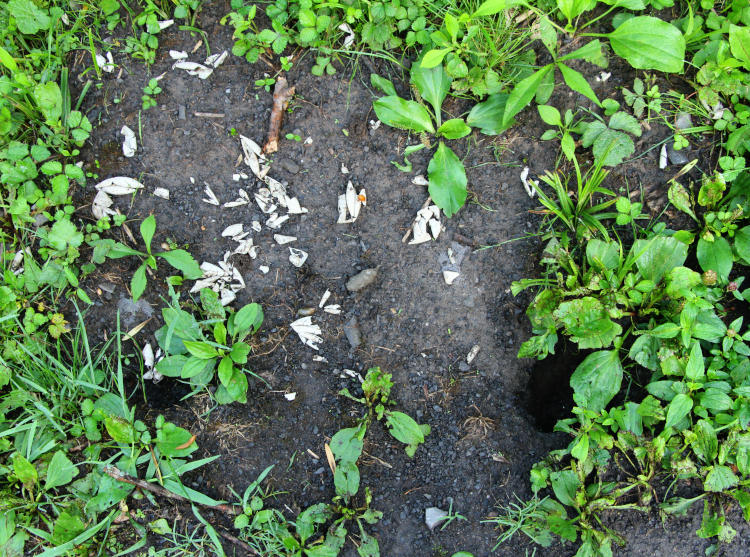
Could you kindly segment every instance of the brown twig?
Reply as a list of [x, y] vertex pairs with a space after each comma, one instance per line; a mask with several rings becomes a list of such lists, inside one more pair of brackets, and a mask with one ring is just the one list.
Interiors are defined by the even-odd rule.
[[276, 82], [273, 95], [273, 105], [270, 118], [267, 142], [263, 148], [264, 154], [270, 154], [278, 151], [278, 141], [283, 115], [295, 91], [295, 87], [288, 87], [287, 80], [283, 77], [279, 77]]
[[[177, 494], [173, 493], [158, 485], [144, 481], [126, 474], [114, 467], [105, 465], [104, 470], [106, 474], [118, 481], [130, 484], [142, 489], [149, 491], [156, 495], [178, 501], [192, 503], [190, 499]], [[211, 505], [199, 503], [202, 506], [234, 515], [238, 512], [236, 508], [227, 504]]]
[[246, 551], [247, 555], [254, 556], [259, 555], [253, 548], [243, 541], [228, 533], [220, 530], [216, 530], [220, 535], [228, 541], [240, 547]]

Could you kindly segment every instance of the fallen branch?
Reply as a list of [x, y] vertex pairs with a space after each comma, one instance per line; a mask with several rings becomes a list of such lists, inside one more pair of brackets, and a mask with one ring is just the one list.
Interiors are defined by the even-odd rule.
[[[104, 471], [106, 474], [118, 481], [130, 484], [159, 496], [183, 502], [191, 503], [196, 503], [185, 497], [174, 493], [156, 484], [150, 483], [131, 476], [112, 466], [105, 466]], [[212, 505], [197, 503], [198, 504], [204, 507], [224, 512], [235, 516], [238, 512], [236, 508], [230, 505], [223, 504], [217, 505]]]
[[232, 543], [240, 547], [247, 552], [246, 555], [255, 556], [259, 555], [253, 548], [243, 541], [232, 535], [226, 532], [220, 530], [216, 530], [223, 538]]
[[295, 87], [288, 87], [287, 80], [283, 77], [279, 77], [276, 82], [273, 95], [273, 105], [270, 118], [268, 136], [267, 141], [263, 148], [263, 153], [268, 154], [275, 153], [278, 149], [278, 142], [283, 115], [295, 91]]

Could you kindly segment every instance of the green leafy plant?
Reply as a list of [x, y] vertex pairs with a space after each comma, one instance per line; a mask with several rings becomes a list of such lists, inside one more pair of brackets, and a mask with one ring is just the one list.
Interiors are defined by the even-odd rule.
[[263, 312], [261, 306], [255, 303], [247, 304], [237, 311], [225, 309], [221, 304], [217, 294], [206, 287], [200, 293], [202, 309], [209, 319], [200, 322], [190, 313], [180, 309], [175, 299], [172, 306], [163, 309], [162, 314], [165, 324], [156, 334], [159, 345], [167, 356], [155, 365], [158, 372], [167, 377], [178, 377], [189, 381], [195, 392], [206, 388], [216, 375], [220, 384], [212, 396], [220, 405], [235, 402], [245, 402], [248, 385], [246, 373], [250, 373], [244, 367], [252, 348], [247, 339], [258, 331], [263, 321]]
[[180, 249], [152, 253], [151, 246], [152, 240], [156, 230], [156, 218], [150, 214], [140, 225], [140, 234], [147, 252], [141, 252], [114, 240], [100, 240], [95, 244], [103, 250], [102, 255], [114, 260], [130, 256], [134, 256], [141, 260], [141, 264], [134, 273], [130, 284], [133, 300], [137, 301], [145, 290], [147, 283], [147, 269], [157, 270], [157, 257], [162, 259], [181, 272], [186, 279], [196, 279], [201, 277], [203, 273], [195, 260], [187, 251]]
[[537, 108], [542, 119], [548, 125], [556, 126], [559, 130], [548, 130], [540, 137], [544, 141], [554, 139], [559, 139], [561, 143], [561, 148], [563, 153], [568, 160], [574, 160], [575, 145], [575, 141], [570, 133], [577, 128], [578, 123], [574, 121], [574, 117], [573, 112], [569, 109], [565, 111], [564, 118], [556, 108], [548, 105], [539, 105]]
[[658, 115], [662, 109], [662, 103], [661, 94], [658, 87], [655, 83], [655, 77], [646, 73], [645, 82], [639, 78], [635, 78], [632, 91], [624, 87], [622, 89], [623, 94], [626, 104], [631, 107], [635, 116], [639, 119], [643, 117], [645, 111], [647, 120], [651, 118], [652, 113]]
[[593, 121], [579, 123], [577, 130], [582, 133], [581, 144], [586, 148], [591, 147], [596, 161], [604, 166], [617, 166], [633, 153], [635, 149], [634, 142], [630, 136], [640, 137], [642, 133], [641, 125], [636, 118], [622, 111], [618, 111], [611, 115], [608, 122], [596, 115]]
[[143, 89], [144, 94], [142, 96], [142, 106], [143, 110], [146, 110], [157, 105], [157, 102], [155, 98], [158, 94], [162, 92], [162, 89], [159, 85], [159, 81], [155, 78], [151, 78], [148, 83]]

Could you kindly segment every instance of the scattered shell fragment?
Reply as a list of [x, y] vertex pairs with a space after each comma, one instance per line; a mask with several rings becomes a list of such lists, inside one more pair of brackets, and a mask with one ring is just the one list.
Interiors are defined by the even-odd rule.
[[349, 174], [349, 171], [347, 167], [342, 163], [341, 166], [341, 173], [344, 174]]
[[282, 224], [286, 222], [289, 218], [289, 215], [280, 215], [273, 213], [266, 222], [266, 226], [272, 229], [276, 229], [280, 228]]
[[159, 30], [163, 30], [173, 25], [175, 20], [171, 19], [167, 19], [169, 20], [158, 21], [157, 23], [159, 27]]
[[338, 210], [339, 214], [337, 224], [345, 224], [352, 223], [356, 221], [362, 207], [366, 205], [366, 193], [365, 189], [361, 189], [358, 195], [351, 181], [347, 184], [346, 192], [338, 197]]
[[213, 68], [210, 68], [198, 63], [185, 60], [178, 60], [173, 66], [173, 68], [186, 70], [185, 71], [190, 75], [196, 76], [204, 80], [208, 78], [213, 73]]
[[95, 187], [98, 191], [102, 191], [107, 194], [116, 196], [123, 195], [129, 195], [144, 187], [143, 184], [132, 178], [123, 176], [109, 178], [99, 183]]
[[154, 194], [157, 198], [158, 197], [168, 200], [170, 197], [170, 191], [165, 188], [159, 187], [154, 189]]
[[297, 393], [295, 392], [291, 392], [293, 393], [288, 393], [284, 394], [284, 398], [288, 401], [293, 401], [296, 399]]
[[98, 220], [107, 216], [117, 214], [114, 210], [110, 209], [113, 203], [113, 201], [107, 193], [103, 191], [98, 191], [93, 201], [91, 210], [94, 217]]
[[460, 274], [460, 266], [465, 256], [469, 251], [468, 247], [454, 241], [448, 249], [446, 254], [440, 254], [438, 258], [445, 283], [451, 285]]
[[177, 61], [181, 60], [185, 60], [189, 57], [188, 56], [187, 52], [184, 51], [170, 50], [169, 55], [172, 59]]
[[252, 221], [251, 226], [252, 229], [256, 232], [260, 232], [262, 229], [261, 224], [258, 222], [260, 221]]
[[432, 530], [446, 520], [449, 514], [445, 511], [436, 507], [430, 507], [425, 510], [425, 522], [429, 529]]
[[380, 126], [382, 122], [379, 120], [371, 120], [369, 121], [370, 129], [373, 131], [377, 130]]
[[312, 360], [316, 362], [320, 362], [327, 363], [328, 361], [326, 358], [320, 355], [317, 354], [312, 357]]
[[308, 257], [308, 253], [302, 250], [295, 248], [289, 247], [290, 252], [289, 261], [296, 267], [300, 267], [304, 264]]
[[238, 247], [231, 254], [245, 255], [249, 255], [253, 259], [257, 259], [257, 254], [258, 246], [253, 245], [253, 238], [243, 238], [250, 233], [245, 232], [242, 236], [244, 237], [240, 239], [236, 238], [232, 238], [239, 242]]
[[668, 163], [668, 156], [667, 147], [666, 143], [662, 145], [662, 147], [660, 151], [659, 162], [659, 168], [663, 170], [667, 167]]
[[604, 83], [605, 82], [611, 77], [611, 72], [607, 72], [601, 71], [596, 78], [596, 81]]
[[473, 346], [467, 355], [466, 360], [467, 364], [471, 364], [479, 352], [480, 350], [480, 344], [479, 346], [478, 344]]
[[218, 66], [222, 64], [226, 59], [229, 53], [225, 50], [223, 52], [214, 54], [207, 57], [204, 62], [205, 65], [214, 68], [218, 68]]
[[421, 174], [416, 176], [415, 176], [411, 182], [415, 185], [424, 186], [428, 186], [429, 184], [428, 180], [422, 175]]
[[156, 355], [154, 354], [153, 349], [150, 343], [147, 343], [142, 350], [143, 362], [146, 369], [143, 375], [143, 380], [153, 380], [154, 383], [158, 383], [163, 379], [163, 375], [155, 369], [155, 363], [163, 358], [162, 352], [160, 348], [157, 349]]
[[347, 289], [352, 292], [358, 291], [368, 286], [374, 282], [377, 277], [377, 268], [370, 268], [364, 270], [353, 276], [347, 281], [346, 286]]
[[331, 314], [337, 315], [342, 313], [341, 305], [337, 304], [331, 304], [333, 305], [328, 305], [324, 307], [324, 312]]
[[330, 297], [331, 296], [331, 292], [327, 289], [322, 296], [318, 306], [319, 308], [323, 308], [326, 303]]
[[211, 188], [208, 184], [204, 182], [205, 186], [204, 192], [207, 197], [201, 200], [209, 204], [217, 206], [221, 204]]
[[233, 252], [226, 252], [222, 260], [215, 264], [204, 262], [199, 266], [203, 272], [202, 278], [197, 280], [189, 292], [193, 293], [197, 292], [204, 288], [210, 288], [218, 294], [222, 305], [226, 305], [231, 302], [236, 298], [235, 293], [245, 288], [246, 286], [241, 274], [229, 259]]
[[313, 141], [312, 137], [308, 136], [304, 142], [304, 145], [309, 145], [313, 143]]
[[238, 189], [238, 197], [236, 200], [224, 203], [223, 207], [230, 208], [245, 205], [250, 203], [250, 198], [246, 191], [242, 189]]
[[126, 125], [121, 128], [120, 132], [124, 137], [122, 147], [123, 155], [129, 158], [134, 156], [137, 149], [137, 143], [135, 134], [133, 130]]
[[440, 208], [431, 203], [431, 199], [429, 197], [424, 206], [418, 211], [411, 229], [412, 237], [408, 244], [418, 244], [437, 239], [442, 230], [442, 225], [440, 221]]
[[323, 342], [322, 332], [319, 326], [312, 323], [312, 316], [305, 316], [291, 323], [290, 326], [299, 336], [302, 342], [315, 350], [319, 350], [317, 343]]
[[347, 23], [343, 23], [337, 28], [346, 34], [343, 44], [344, 48], [348, 50], [354, 42], [355, 38], [355, 34], [351, 28]]
[[297, 198], [293, 196], [293, 198], [286, 198], [287, 204], [287, 208], [288, 214], [304, 214], [308, 212], [308, 209], [301, 206]]
[[112, 53], [108, 51], [105, 56], [98, 53], [97, 52], [95, 56], [97, 64], [101, 70], [107, 73], [111, 73], [115, 70], [115, 66], [113, 58]]
[[274, 240], [280, 245], [282, 245], [293, 242], [297, 240], [297, 237], [278, 234], [274, 234]]
[[263, 274], [267, 274], [270, 270], [271, 269], [267, 266], [265, 265], [261, 265], [260, 264], [259, 269]]
[[233, 238], [243, 233], [243, 223], [236, 223], [225, 228], [221, 233], [222, 237], [231, 237]]
[[530, 198], [534, 198], [536, 192], [532, 185], [532, 181], [528, 180], [529, 172], [529, 167], [524, 167], [520, 175], [520, 178], [527, 194]]

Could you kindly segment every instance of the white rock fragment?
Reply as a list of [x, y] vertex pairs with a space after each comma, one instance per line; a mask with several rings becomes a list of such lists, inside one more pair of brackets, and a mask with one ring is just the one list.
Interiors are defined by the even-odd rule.
[[289, 247], [290, 252], [289, 261], [296, 267], [300, 267], [304, 264], [308, 257], [308, 253], [302, 250], [295, 248]]
[[304, 214], [308, 212], [308, 209], [301, 206], [297, 198], [293, 197], [294, 198], [287, 198], [287, 208], [288, 214]]
[[102, 191], [107, 194], [116, 196], [123, 195], [129, 195], [144, 187], [141, 183], [134, 179], [129, 177], [120, 176], [107, 179], [97, 184], [95, 187], [98, 191]]
[[222, 52], [211, 55], [205, 59], [204, 64], [215, 69], [223, 63], [226, 59], [229, 53], [225, 50]]
[[191, 183], [191, 184], [195, 184], [195, 178], [191, 176], [190, 178], [189, 176], [189, 179]]
[[295, 392], [291, 392], [293, 393], [288, 393], [284, 394], [284, 398], [288, 401], [293, 401], [296, 399], [297, 393]]
[[605, 82], [611, 77], [611, 72], [607, 72], [601, 71], [596, 78], [596, 81], [604, 83]]
[[532, 185], [532, 181], [528, 180], [529, 172], [529, 167], [524, 167], [520, 175], [520, 178], [527, 194], [530, 198], [534, 198], [536, 192]]
[[330, 290], [326, 289], [326, 290], [322, 296], [318, 306], [319, 308], [323, 308], [326, 303], [330, 297], [332, 295], [331, 294]]
[[333, 305], [328, 305], [323, 308], [326, 313], [337, 315], [342, 313], [341, 305], [337, 304], [331, 304]]
[[297, 237], [278, 234], [274, 234], [274, 240], [280, 245], [284, 245], [292, 242], [297, 241]]
[[317, 343], [323, 342], [322, 332], [319, 326], [312, 323], [312, 316], [307, 316], [297, 320], [290, 324], [290, 326], [299, 336], [302, 342], [315, 350], [319, 350]]
[[659, 161], [659, 168], [663, 170], [667, 167], [668, 161], [668, 157], [667, 144], [665, 143], [662, 147], [660, 152]]
[[205, 188], [204, 193], [207, 197], [201, 200], [212, 205], [219, 206], [220, 202], [208, 184], [204, 182]]
[[154, 189], [154, 195], [163, 199], [169, 200], [170, 196], [170, 191], [165, 188], [159, 187]]
[[267, 266], [265, 265], [261, 265], [260, 264], [259, 269], [263, 274], [267, 274], [270, 270], [271, 269]]
[[98, 191], [92, 202], [92, 209], [91, 207], [92, 215], [98, 220], [109, 215], [114, 215], [117, 213], [113, 210], [109, 208], [113, 205], [113, 201], [107, 193], [103, 191]]
[[172, 59], [176, 61], [185, 60], [188, 58], [188, 54], [184, 51], [170, 50], [169, 55]]
[[415, 185], [424, 186], [428, 186], [429, 184], [428, 180], [422, 175], [421, 174], [416, 176], [415, 176], [411, 182]]
[[[238, 247], [231, 254], [245, 255], [249, 255], [253, 259], [257, 259], [257, 254], [258, 246], [253, 245], [253, 239], [249, 238], [239, 239], [235, 238], [238, 242]], [[248, 233], [243, 234], [245, 237]]]
[[137, 149], [137, 143], [135, 134], [133, 130], [124, 124], [120, 131], [124, 138], [122, 146], [123, 155], [129, 158], [134, 156]]
[[449, 270], [444, 270], [446, 271], [442, 271], [442, 273], [444, 280], [447, 285], [452, 285], [455, 280], [460, 276], [460, 273], [455, 271]]
[[474, 345], [467, 355], [466, 360], [467, 364], [471, 364], [476, 357], [480, 350], [480, 345], [476, 344], [478, 345]]
[[226, 252], [222, 260], [215, 264], [204, 262], [199, 266], [203, 272], [202, 278], [196, 281], [190, 291], [192, 293], [198, 292], [203, 288], [210, 288], [215, 291], [219, 295], [222, 305], [226, 305], [231, 302], [236, 298], [235, 293], [245, 288], [246, 285], [239, 270], [233, 265], [229, 259], [233, 252]]
[[196, 76], [204, 80], [208, 78], [212, 73], [213, 69], [198, 63], [185, 60], [179, 60], [173, 65], [173, 69], [184, 69], [189, 75]]
[[243, 232], [243, 223], [236, 223], [225, 228], [221, 233], [222, 237], [235, 237]]

